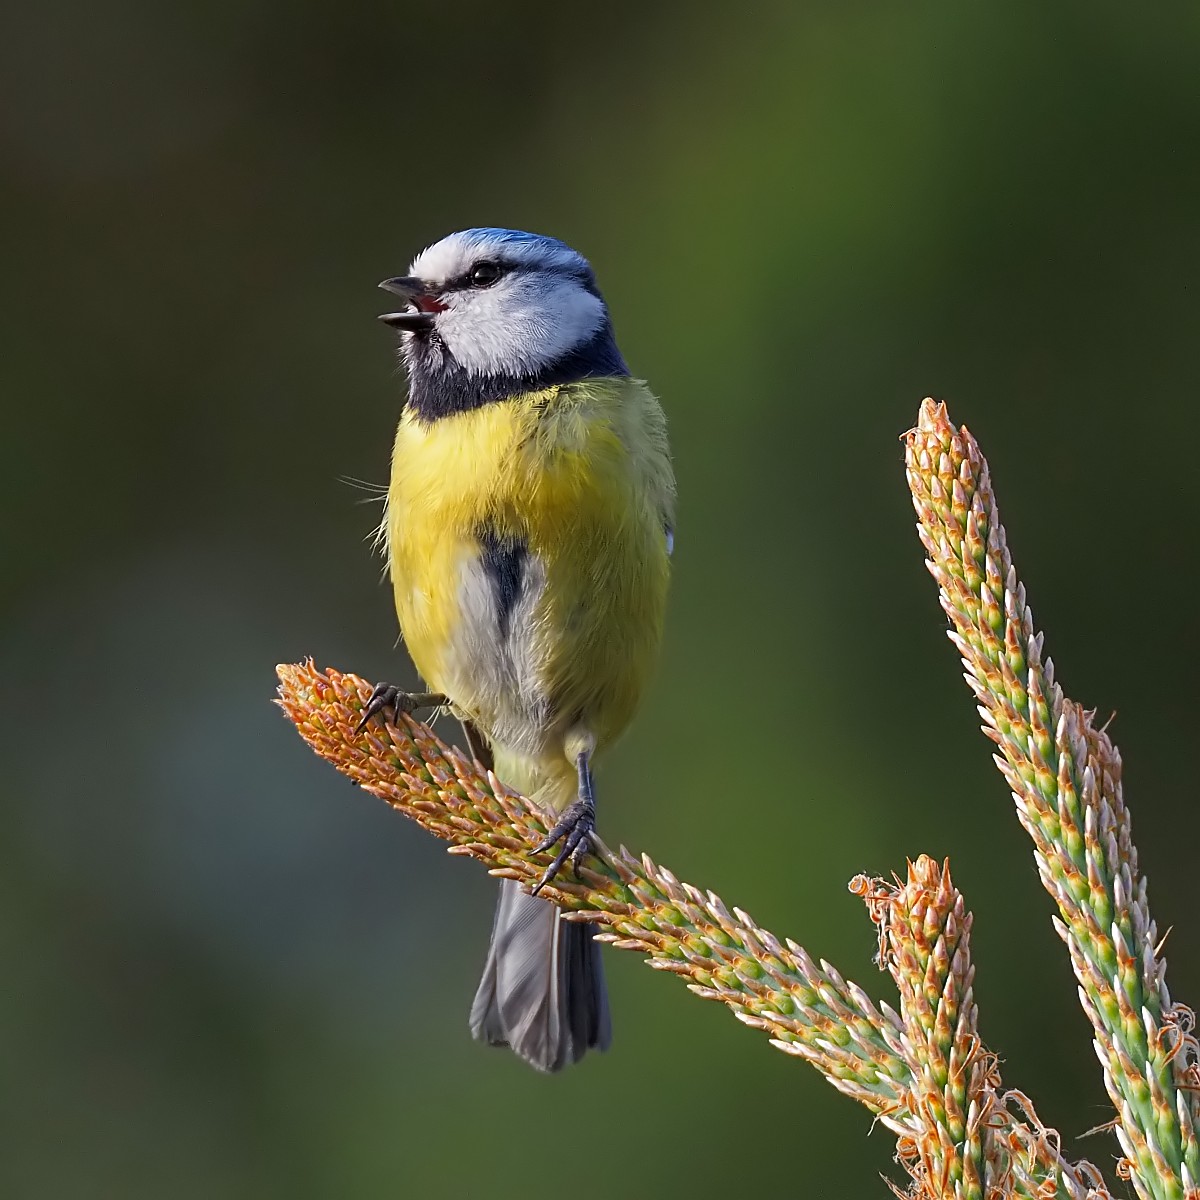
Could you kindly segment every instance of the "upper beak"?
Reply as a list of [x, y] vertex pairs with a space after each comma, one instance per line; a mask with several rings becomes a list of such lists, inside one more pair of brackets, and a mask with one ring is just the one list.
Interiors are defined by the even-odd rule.
[[391, 327], [406, 331], [425, 331], [431, 329], [434, 323], [434, 316], [432, 312], [421, 311], [416, 300], [425, 292], [425, 286], [422, 280], [415, 277], [397, 277], [382, 281], [378, 286], [382, 289], [396, 295], [413, 306], [411, 310], [381, 314], [378, 319]]

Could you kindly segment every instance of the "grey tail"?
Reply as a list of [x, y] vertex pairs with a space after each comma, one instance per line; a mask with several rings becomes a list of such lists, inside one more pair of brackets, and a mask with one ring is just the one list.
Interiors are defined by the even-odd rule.
[[493, 1045], [508, 1046], [539, 1071], [554, 1072], [582, 1058], [589, 1048], [607, 1049], [611, 1041], [611, 1023], [599, 945], [593, 939], [594, 928], [560, 919], [560, 910], [551, 903], [527, 894], [512, 880], [503, 880], [484, 972], [469, 1016], [472, 1035]]

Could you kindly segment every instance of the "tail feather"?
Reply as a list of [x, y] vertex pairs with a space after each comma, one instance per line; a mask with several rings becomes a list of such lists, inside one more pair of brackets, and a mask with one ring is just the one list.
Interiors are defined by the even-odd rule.
[[600, 951], [589, 926], [563, 921], [556, 906], [523, 892], [514, 881], [502, 881], [486, 966], [470, 1013], [472, 1035], [493, 1045], [507, 1045], [539, 1071], [553, 1072], [580, 1059], [589, 1048], [606, 1049], [611, 1042], [611, 1025]]

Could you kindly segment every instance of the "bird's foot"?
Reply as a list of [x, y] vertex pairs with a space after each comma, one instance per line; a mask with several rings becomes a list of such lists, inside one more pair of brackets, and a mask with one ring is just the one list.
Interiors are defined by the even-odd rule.
[[401, 713], [408, 714], [424, 708], [440, 708], [448, 703], [447, 697], [439, 693], [408, 693], [392, 684], [382, 683], [376, 685], [362, 712], [361, 718], [354, 730], [356, 737], [377, 714], [389, 715], [393, 723], [397, 722]]
[[583, 859], [593, 848], [592, 835], [595, 828], [595, 804], [591, 796], [581, 796], [564, 811], [561, 817], [539, 845], [534, 849], [534, 853], [541, 853], [562, 840], [562, 847], [531, 891], [535, 896], [546, 884], [553, 880], [566, 860], [570, 857], [573, 869], [577, 874]]

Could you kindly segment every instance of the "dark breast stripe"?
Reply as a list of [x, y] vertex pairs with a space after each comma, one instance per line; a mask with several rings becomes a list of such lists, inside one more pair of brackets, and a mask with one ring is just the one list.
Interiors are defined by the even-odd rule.
[[501, 640], [507, 640], [510, 632], [512, 614], [521, 596], [528, 556], [528, 546], [524, 540], [510, 535], [500, 536], [491, 526], [485, 526], [477, 535], [481, 553], [481, 563], [490, 586], [497, 615], [499, 632]]

